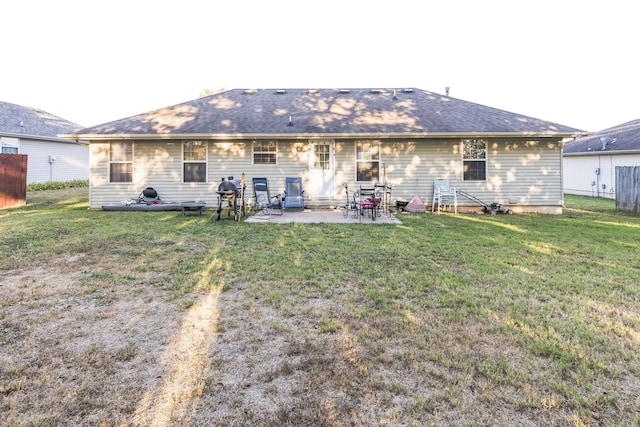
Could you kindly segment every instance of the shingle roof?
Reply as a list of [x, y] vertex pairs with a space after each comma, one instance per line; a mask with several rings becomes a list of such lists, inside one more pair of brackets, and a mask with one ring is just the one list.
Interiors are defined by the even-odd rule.
[[[564, 154], [593, 153], [612, 152], [635, 151], [640, 151], [640, 119], [638, 119], [599, 131], [584, 137], [580, 137], [575, 140], [565, 144], [563, 150]], [[603, 145], [601, 138], [606, 138], [615, 139], [615, 142], [609, 145]]]
[[574, 135], [585, 133], [577, 129], [417, 89], [259, 89], [255, 90], [235, 89], [183, 103], [77, 131], [74, 136], [105, 135], [183, 135], [187, 134], [228, 135], [267, 135], [294, 136], [298, 135], [447, 134], [501, 134], [505, 133]]
[[51, 138], [57, 138], [62, 134], [69, 133], [82, 127], [77, 124], [61, 118], [39, 109], [27, 107], [0, 101], [0, 133]]

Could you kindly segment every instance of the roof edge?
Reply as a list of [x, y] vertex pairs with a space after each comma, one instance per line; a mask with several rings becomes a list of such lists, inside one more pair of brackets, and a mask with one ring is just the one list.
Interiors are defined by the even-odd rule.
[[571, 152], [569, 153], [563, 152], [563, 156], [569, 157], [586, 156], [614, 155], [635, 154], [640, 154], [640, 149], [632, 149], [630, 150], [604, 150], [606, 151], [598, 150], [587, 151]]
[[66, 135], [62, 135], [59, 137], [54, 137], [29, 134], [20, 133], [0, 132], [0, 136], [4, 136], [14, 138], [22, 139], [39, 140], [57, 142], [61, 142], [79, 144], [87, 144], [86, 139], [73, 137]]
[[270, 134], [154, 134], [66, 134], [61, 136], [75, 140], [119, 140], [123, 139], [140, 140], [204, 139], [216, 140], [237, 139], [287, 139], [291, 140], [317, 138], [365, 138], [369, 139], [384, 138], [439, 138], [443, 139], [450, 138], [496, 138], [515, 137], [520, 138], [524, 137], [565, 138], [575, 138], [589, 134], [585, 132], [508, 132], [502, 133], [490, 132], [486, 133], [480, 132], [473, 132], [433, 133], [425, 132], [422, 133], [333, 133]]

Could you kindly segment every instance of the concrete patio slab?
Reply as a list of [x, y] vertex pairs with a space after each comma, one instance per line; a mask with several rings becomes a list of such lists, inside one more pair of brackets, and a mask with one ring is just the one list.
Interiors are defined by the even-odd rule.
[[393, 214], [386, 215], [382, 214], [373, 221], [370, 217], [356, 218], [352, 218], [351, 211], [347, 217], [343, 216], [344, 210], [315, 210], [305, 209], [304, 211], [298, 210], [285, 211], [283, 215], [268, 215], [261, 212], [256, 213], [244, 220], [244, 222], [251, 223], [272, 223], [276, 224], [287, 223], [342, 223], [365, 224], [401, 224], [401, 221], [396, 218]]

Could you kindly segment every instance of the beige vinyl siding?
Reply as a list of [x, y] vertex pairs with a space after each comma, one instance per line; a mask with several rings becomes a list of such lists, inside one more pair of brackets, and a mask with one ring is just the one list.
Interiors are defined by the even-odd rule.
[[[381, 141], [380, 154], [380, 183], [384, 182], [386, 173], [386, 181], [393, 185], [392, 192], [392, 204], [397, 200], [410, 200], [413, 196], [418, 195], [424, 203], [430, 204], [433, 191], [433, 179], [438, 178], [447, 178], [454, 184], [460, 181], [461, 173], [461, 159], [459, 153], [459, 141], [447, 140], [395, 140], [393, 141]], [[346, 200], [342, 184], [347, 181], [350, 194], [364, 186], [371, 186], [371, 182], [356, 182], [355, 140], [341, 140], [336, 142], [336, 205], [343, 205]]]
[[[382, 170], [386, 167], [386, 180], [393, 185], [392, 194], [392, 204], [398, 199], [408, 201], [417, 194], [425, 204], [430, 205], [433, 195], [433, 181], [437, 178], [447, 178], [452, 185], [487, 203], [497, 202], [507, 205], [537, 206], [552, 209], [562, 206], [562, 192], [560, 176], [561, 171], [560, 166], [561, 162], [559, 141], [495, 140], [488, 140], [487, 169], [487, 181], [462, 181], [461, 139], [443, 139], [441, 140], [406, 140], [384, 141], [381, 147], [381, 182], [384, 178]], [[361, 183], [355, 181], [355, 162], [354, 141], [337, 141], [336, 146], [336, 184], [341, 186], [346, 180], [351, 192], [360, 188]], [[478, 204], [460, 196], [458, 204], [474, 207]], [[344, 199], [344, 192], [341, 188], [336, 190]], [[343, 204], [342, 198], [338, 198], [337, 205]]]
[[[133, 178], [131, 183], [109, 183], [109, 142], [97, 142], [91, 143], [91, 177], [90, 208], [100, 208], [101, 204], [137, 198], [145, 187], [152, 187], [156, 189], [161, 199], [167, 201], [180, 201], [205, 200], [209, 206], [213, 201], [211, 190], [212, 186], [211, 182], [199, 183], [183, 183], [182, 158], [182, 141], [133, 141]], [[210, 168], [208, 164], [208, 174], [210, 178]]]
[[563, 197], [561, 173], [561, 141], [549, 140], [505, 140], [490, 141], [488, 158], [489, 162], [486, 186], [482, 189], [487, 198], [486, 202], [496, 202], [508, 205], [554, 208], [561, 208], [563, 203]]
[[[239, 180], [244, 172], [245, 176], [245, 202], [249, 205], [253, 206], [253, 191], [252, 178], [257, 177], [267, 177], [269, 181], [270, 192], [273, 196], [279, 192], [274, 189], [274, 183], [272, 182], [279, 173], [279, 165], [253, 165], [252, 150], [252, 141], [225, 141], [221, 142], [212, 142], [210, 145], [209, 166], [209, 175], [213, 185], [214, 199], [212, 203], [217, 207], [217, 188], [222, 179], [226, 179], [231, 176]], [[280, 150], [280, 144], [278, 144], [278, 150]]]
[[245, 201], [248, 206], [253, 206], [254, 197], [253, 186], [253, 178], [268, 178], [270, 195], [275, 196], [279, 194], [284, 195], [286, 177], [303, 177], [303, 189], [307, 188], [308, 180], [308, 143], [304, 141], [277, 141], [277, 164], [253, 165], [253, 141], [240, 141], [212, 142], [210, 156], [210, 173], [215, 184], [215, 190], [222, 178], [232, 177], [239, 178], [245, 172]]
[[231, 141], [213, 141], [209, 143], [208, 150], [208, 165], [207, 170], [210, 187], [217, 205], [217, 190], [218, 186], [222, 180], [231, 177], [235, 179], [242, 179], [242, 173], [245, 173], [245, 184], [248, 186], [250, 180], [249, 173], [252, 167], [251, 146], [251, 142], [229, 140]]
[[355, 142], [352, 140], [336, 140], [334, 148], [334, 166], [335, 170], [334, 181], [334, 189], [335, 199], [332, 204], [343, 207], [346, 203], [346, 197], [343, 183], [347, 182], [350, 195], [351, 196], [356, 189], [355, 184], [356, 175], [355, 162]]
[[308, 143], [302, 142], [278, 141], [278, 163], [274, 165], [252, 165], [252, 141], [212, 141], [208, 142], [207, 167], [207, 183], [183, 183], [182, 160], [182, 141], [133, 141], [133, 183], [109, 183], [109, 142], [95, 142], [91, 144], [91, 181], [90, 208], [100, 208], [102, 204], [136, 198], [145, 187], [154, 187], [164, 201], [181, 201], [198, 200], [205, 201], [208, 207], [217, 206], [218, 200], [216, 191], [221, 180], [232, 176], [239, 180], [244, 172], [246, 185], [245, 200], [250, 205], [253, 197], [252, 177], [265, 177], [269, 179], [270, 190], [274, 195], [284, 191], [286, 176], [303, 177], [303, 189], [306, 185], [308, 174]]
[[207, 182], [183, 182], [183, 141], [178, 140], [174, 141], [135, 141], [133, 149], [134, 160], [133, 167], [133, 180], [137, 187], [134, 195], [137, 196], [145, 187], [154, 187], [162, 200], [175, 202], [200, 200], [208, 203], [211, 198], [211, 177], [209, 163], [207, 167]]
[[[487, 181], [462, 181], [461, 139], [436, 140], [402, 139], [382, 141], [380, 163], [382, 181], [385, 167], [387, 181], [393, 185], [392, 204], [397, 200], [408, 200], [417, 195], [430, 207], [433, 193], [433, 181], [437, 178], [448, 178], [451, 184], [487, 203], [497, 202], [511, 207], [520, 206], [526, 211], [529, 206], [539, 211], [556, 212], [562, 205], [561, 155], [560, 142], [553, 140], [530, 141], [525, 139], [511, 140], [488, 139], [487, 156]], [[203, 200], [211, 208], [217, 207], [217, 187], [222, 178], [245, 176], [246, 186], [245, 201], [250, 205], [253, 200], [252, 177], [265, 177], [269, 179], [270, 192], [275, 195], [284, 191], [286, 177], [303, 177], [303, 189], [308, 189], [309, 145], [307, 140], [279, 140], [277, 148], [277, 165], [254, 165], [252, 157], [252, 141], [209, 141], [207, 156], [207, 183], [182, 183], [182, 141], [154, 141], [133, 141], [133, 183], [109, 183], [108, 142], [95, 142], [91, 143], [91, 175], [90, 208], [99, 208], [104, 203], [121, 201], [137, 197], [144, 188], [149, 186], [155, 188], [163, 200], [172, 201]], [[359, 189], [361, 184], [372, 184], [356, 182], [354, 139], [335, 140], [335, 200], [321, 201], [326, 204], [342, 206], [345, 202], [343, 182], [348, 182], [350, 194]], [[476, 203], [460, 196], [458, 204], [476, 208]]]
[[147, 141], [141, 142], [133, 141], [133, 177], [131, 183], [109, 183], [109, 142], [95, 142], [90, 144], [91, 151], [90, 160], [91, 164], [90, 175], [90, 208], [99, 208], [103, 203], [117, 202], [136, 198], [145, 187], [154, 187], [162, 199], [169, 201], [166, 182], [176, 173], [172, 170], [174, 166], [170, 158], [174, 151], [176, 143], [170, 142], [159, 143], [154, 141]]
[[387, 181], [392, 184], [392, 202], [398, 199], [408, 201], [417, 196], [426, 204], [430, 206], [433, 192], [433, 182], [435, 178], [447, 178], [452, 185], [456, 185], [460, 179], [462, 171], [461, 158], [459, 152], [460, 142], [456, 140], [400, 140], [391, 142], [385, 142], [381, 149], [381, 158], [382, 166], [386, 168]]

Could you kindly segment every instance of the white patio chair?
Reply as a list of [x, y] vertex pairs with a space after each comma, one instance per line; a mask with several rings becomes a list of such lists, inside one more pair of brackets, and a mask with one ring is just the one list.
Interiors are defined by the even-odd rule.
[[440, 214], [441, 209], [453, 206], [454, 211], [457, 215], [457, 196], [455, 187], [451, 187], [447, 179], [434, 179], [434, 191], [432, 205], [432, 212], [435, 212], [435, 207], [437, 203], [437, 213]]

